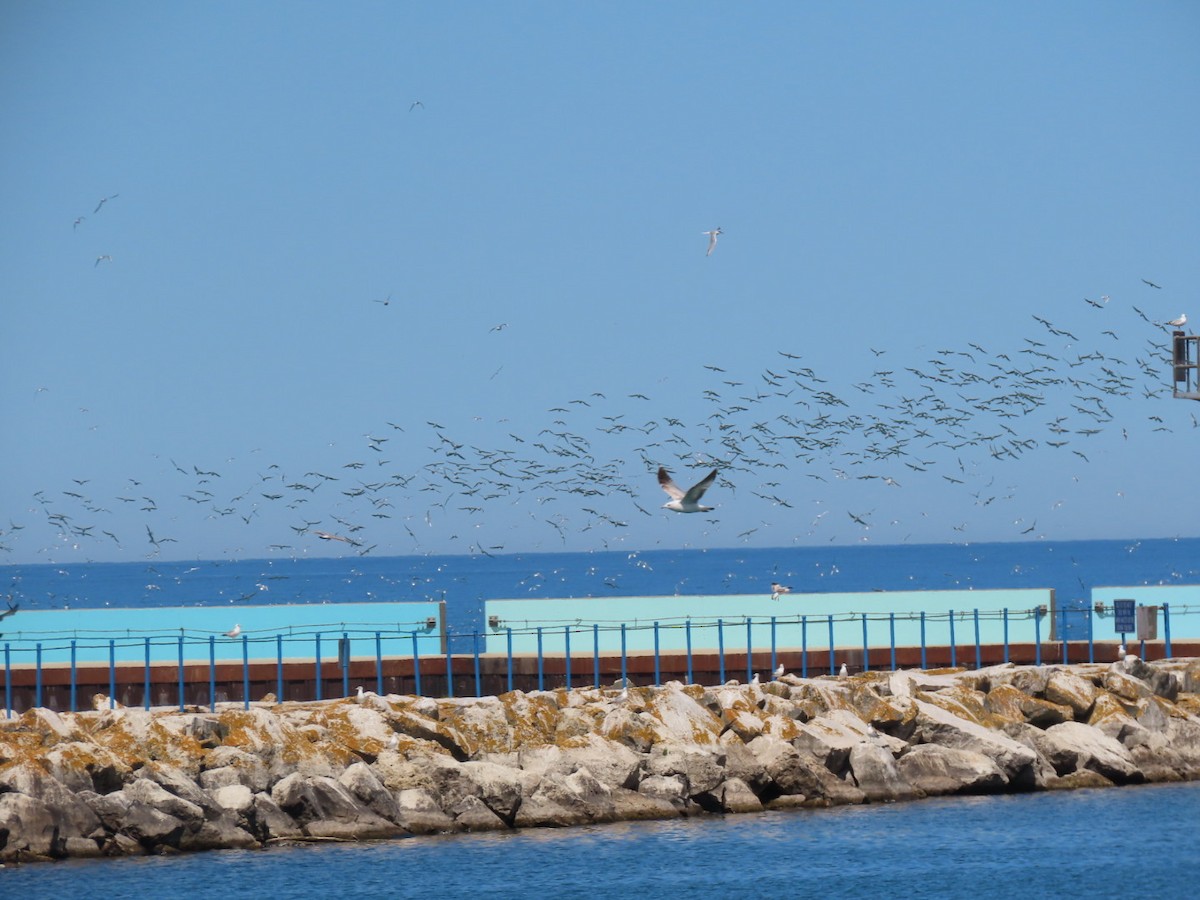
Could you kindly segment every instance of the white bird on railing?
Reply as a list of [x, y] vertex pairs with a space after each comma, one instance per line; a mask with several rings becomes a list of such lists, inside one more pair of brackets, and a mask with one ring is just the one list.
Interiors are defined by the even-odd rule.
[[235, 626], [229, 631], [224, 634], [225, 637], [232, 639], [238, 637], [241, 633], [240, 624], [235, 624]]

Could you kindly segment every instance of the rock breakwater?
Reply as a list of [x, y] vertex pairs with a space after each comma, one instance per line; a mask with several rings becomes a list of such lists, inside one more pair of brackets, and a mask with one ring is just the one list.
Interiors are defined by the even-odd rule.
[[1200, 659], [1147, 663], [1132, 659], [1111, 665], [998, 666], [976, 671], [903, 671], [802, 679], [788, 674], [771, 683], [582, 689], [451, 699], [366, 694], [359, 699], [207, 709], [117, 709], [61, 714], [38, 708], [0, 724], [0, 861], [22, 861], [256, 847], [291, 841], [376, 839], [440, 832], [474, 831], [903, 800], [944, 794], [1007, 792], [1200, 779]]

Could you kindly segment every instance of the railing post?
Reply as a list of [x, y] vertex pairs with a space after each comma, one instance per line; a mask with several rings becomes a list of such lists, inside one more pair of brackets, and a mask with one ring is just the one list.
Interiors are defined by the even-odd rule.
[[1064, 665], [1069, 663], [1069, 655], [1068, 648], [1069, 648], [1066, 624], [1068, 609], [1064, 606], [1060, 611], [1060, 635], [1062, 646], [1062, 662]]
[[1087, 612], [1087, 629], [1088, 651], [1088, 659], [1089, 663], [1095, 663], [1094, 646], [1093, 612], [1090, 608]]
[[[77, 648], [75, 639], [72, 638], [70, 646], [70, 705], [71, 711], [77, 711], [77, 687], [76, 654]], [[182, 681], [182, 671], [181, 673], [181, 683]]]
[[564, 626], [564, 651], [565, 657], [564, 661], [566, 686], [567, 690], [572, 690], [572, 668], [571, 651], [570, 626]]
[[891, 671], [896, 671], [897, 667], [895, 631], [895, 611], [889, 613], [889, 633], [890, 655], [890, 667]]
[[868, 624], [867, 615], [865, 612], [861, 614], [862, 622], [863, 650], [863, 672], [869, 671], [869, 653]]
[[342, 698], [349, 697], [349, 684], [350, 650], [349, 641], [347, 632], [343, 631], [339, 645], [339, 663], [342, 675]]
[[[184, 667], [184, 635], [181, 633], [178, 639], [178, 676], [179, 706], [180, 712], [184, 711], [186, 707], [186, 695]], [[72, 692], [72, 708], [74, 708], [74, 692]]]
[[242, 633], [243, 677], [243, 692], [244, 704], [243, 708], [247, 711], [250, 707], [249, 690], [248, 649], [248, 635]]
[[717, 621], [718, 637], [718, 654], [719, 676], [719, 683], [724, 684], [726, 680], [725, 675], [724, 643], [723, 636], [723, 621], [719, 617]]
[[513, 689], [513, 647], [512, 630], [511, 626], [506, 626], [506, 633], [507, 661], [507, 691], [511, 692]]
[[40, 709], [43, 705], [42, 700], [42, 642], [37, 642], [35, 649], [35, 668], [36, 672], [35, 681], [35, 707]]
[[806, 615], [801, 615], [801, 636], [802, 640], [801, 667], [801, 678], [808, 678], [808, 661], [807, 638], [807, 619]]
[[110, 639], [109, 644], [109, 709], [115, 708], [115, 640]]
[[13, 714], [12, 705], [12, 688], [11, 669], [10, 644], [6, 642], [4, 646], [5, 674], [5, 714], [6, 718], [11, 718]]
[[1034, 619], [1035, 637], [1035, 665], [1040, 666], [1041, 660], [1040, 619], [1041, 621], [1040, 607], [1033, 610]]
[[752, 632], [751, 618], [748, 616], [746, 619], [747, 641], [747, 657], [746, 661], [747, 683], [750, 683], [753, 679], [753, 666], [752, 661], [753, 655]]
[[376, 630], [375, 635], [376, 663], [376, 693], [382, 696], [384, 692], [383, 686], [381, 633]]
[[1164, 602], [1162, 605], [1164, 625], [1164, 646], [1165, 658], [1172, 658], [1173, 656], [1171, 644], [1170, 617], [1169, 603]]
[[834, 619], [833, 614], [828, 614], [829, 665], [830, 675], [836, 674], [835, 644], [834, 627]]
[[926, 615], [924, 610], [922, 610], [919, 617], [920, 629], [921, 663], [921, 669], [924, 670], [928, 669], [927, 662], [926, 625]]
[[277, 649], [277, 690], [276, 695], [278, 703], [282, 703], [285, 699], [283, 687], [283, 637], [282, 633], [277, 633], [276, 639]]
[[1002, 610], [1003, 626], [1003, 642], [1004, 656], [1003, 660], [1006, 664], [1010, 661], [1009, 644], [1009, 612], [1007, 606]]
[[209, 635], [209, 699], [210, 701], [209, 708], [211, 712], [215, 712], [216, 701], [215, 698], [216, 691], [215, 686], [215, 636]]
[[543, 631], [542, 626], [537, 626], [536, 630], [537, 662], [537, 682], [539, 691], [544, 690], [544, 675], [543, 652]]
[[980, 621], [978, 607], [973, 610], [975, 648], [975, 664], [977, 670], [982, 668], [981, 651]]
[[[481, 665], [480, 660], [479, 635], [478, 632], [473, 632], [472, 636], [473, 640], [474, 675], [475, 683], [475, 697], [482, 697]], [[569, 668], [568, 670], [568, 689], [569, 687]]]
[[623, 688], [628, 687], [627, 672], [627, 655], [626, 632], [626, 623], [622, 622], [620, 626], [621, 675], [621, 683]]
[[144, 638], [145, 643], [144, 648], [145, 661], [144, 676], [144, 709], [148, 711], [150, 707], [150, 658], [151, 654], [150, 647], [150, 638], [148, 637]]
[[772, 678], [774, 678], [774, 672], [778, 669], [777, 662], [776, 627], [776, 616], [770, 616], [770, 645], [771, 649], [770, 662], [770, 666], [772, 674]]
[[418, 635], [415, 630], [411, 632], [412, 644], [413, 669], [414, 681], [414, 693], [418, 696], [422, 696]]
[[659, 685], [661, 681], [660, 654], [660, 640], [659, 621], [654, 621], [653, 626], [654, 662], [654, 682], [655, 686]]
[[692, 642], [691, 631], [691, 622], [689, 617], [685, 622], [686, 665], [687, 684], [695, 684], [693, 676]]
[[955, 613], [952, 608], [949, 612], [950, 650], [951, 656], [951, 668], [957, 668], [956, 638], [955, 633]]
[[321, 644], [321, 635], [318, 631], [315, 636], [315, 666], [316, 674], [315, 699], [320, 702], [323, 698], [322, 669]]
[[599, 627], [598, 623], [593, 623], [593, 665], [594, 687], [600, 688], [600, 670]]
[[[445, 654], [446, 672], [446, 696], [452, 698], [455, 696], [454, 692], [452, 658], [452, 643], [449, 629], [446, 629], [446, 650]], [[540, 659], [540, 650], [539, 652], [539, 661]]]

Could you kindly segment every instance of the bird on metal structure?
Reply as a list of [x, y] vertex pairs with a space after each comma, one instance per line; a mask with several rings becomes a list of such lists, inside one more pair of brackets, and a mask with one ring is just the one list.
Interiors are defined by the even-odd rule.
[[691, 487], [685, 492], [675, 484], [665, 467], [660, 467], [658, 471], [658, 481], [663, 490], [672, 498], [662, 507], [678, 512], [685, 513], [706, 512], [711, 511], [716, 508], [702, 505], [698, 502], [715, 480], [718, 473], [716, 468], [705, 478]]
[[707, 235], [709, 238], [709, 244], [706, 252], [706, 256], [710, 256], [717, 244], [718, 236], [723, 233], [721, 228], [718, 227], [710, 231], [702, 232], [703, 235]]
[[224, 633], [224, 636], [231, 639], [236, 638], [241, 634], [240, 624], [236, 624], [230, 631]]
[[1171, 320], [1166, 323], [1168, 325], [1177, 328], [1182, 328], [1188, 321], [1186, 314], [1181, 314], [1177, 319]]

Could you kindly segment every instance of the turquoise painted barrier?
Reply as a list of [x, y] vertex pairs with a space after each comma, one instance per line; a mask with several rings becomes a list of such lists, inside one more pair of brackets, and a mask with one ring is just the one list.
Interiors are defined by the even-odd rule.
[[543, 654], [562, 656], [570, 633], [573, 653], [620, 653], [624, 639], [626, 653], [653, 652], [657, 641], [660, 652], [762, 649], [771, 646], [772, 626], [777, 647], [806, 647], [813, 652], [829, 649], [950, 644], [954, 627], [958, 643], [974, 643], [977, 628], [980, 642], [999, 644], [1007, 639], [1010, 643], [1035, 641], [1035, 619], [1052, 617], [1055, 591], [1047, 589], [786, 594], [775, 600], [764, 594], [747, 595], [491, 600], [485, 602], [486, 652], [506, 654], [510, 637], [514, 654], [536, 654], [540, 627]]
[[[277, 660], [282, 647], [283, 658], [312, 658], [319, 635], [323, 643], [323, 656], [337, 660], [343, 635], [348, 639], [351, 658], [375, 657], [377, 632], [383, 656], [438, 656], [445, 650], [444, 601], [424, 601], [222, 607], [121, 608], [51, 611], [25, 609], [0, 623], [0, 647], [8, 647], [12, 665], [36, 665], [40, 653], [41, 664], [147, 663], [179, 663], [182, 648], [184, 663], [204, 663], [215, 662], [231, 662]], [[240, 629], [235, 639], [224, 636], [236, 626]]]

